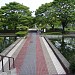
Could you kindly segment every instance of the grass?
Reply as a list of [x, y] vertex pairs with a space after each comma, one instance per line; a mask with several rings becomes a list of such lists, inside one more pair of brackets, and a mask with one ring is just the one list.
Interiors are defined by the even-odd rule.
[[[41, 34], [48, 35], [62, 35], [62, 30], [59, 29], [57, 32], [56, 30], [52, 32], [53, 31], [49, 31]], [[65, 33], [63, 34], [66, 34], [66, 32], [75, 32], [75, 28], [69, 27], [70, 28], [65, 28]]]
[[0, 37], [0, 42], [4, 41], [3, 40], [3, 37]]
[[46, 32], [41, 34], [48, 35], [61, 35], [63, 33], [59, 32]]
[[65, 31], [74, 32], [75, 32], [75, 27], [74, 29], [72, 28], [65, 28]]

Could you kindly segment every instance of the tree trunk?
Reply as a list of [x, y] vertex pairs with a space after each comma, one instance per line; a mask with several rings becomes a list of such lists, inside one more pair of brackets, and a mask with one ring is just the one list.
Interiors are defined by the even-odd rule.
[[6, 30], [6, 25], [3, 26], [4, 30]]
[[62, 26], [62, 33], [66, 32], [65, 31], [65, 29], [63, 28], [65, 28], [63, 24]]
[[52, 30], [54, 30], [54, 25], [51, 25]]
[[16, 26], [15, 24], [14, 30], [16, 33]]
[[54, 30], [54, 25], [52, 25], [52, 30]]
[[66, 22], [65, 24], [65, 22], [62, 22], [62, 33], [66, 32], [65, 31]]
[[13, 23], [14, 27], [14, 31], [16, 32], [16, 23]]

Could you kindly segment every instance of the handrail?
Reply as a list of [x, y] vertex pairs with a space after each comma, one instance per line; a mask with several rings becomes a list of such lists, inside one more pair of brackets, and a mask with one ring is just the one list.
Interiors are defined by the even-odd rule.
[[10, 57], [3, 55], [0, 54], [1, 59], [2, 63], [2, 72], [4, 72], [4, 67], [3, 62], [4, 64], [3, 59], [4, 57], [8, 58], [9, 66], [9, 70], [11, 70], [10, 59], [13, 59], [13, 68], [15, 68], [14, 58], [12, 57]]

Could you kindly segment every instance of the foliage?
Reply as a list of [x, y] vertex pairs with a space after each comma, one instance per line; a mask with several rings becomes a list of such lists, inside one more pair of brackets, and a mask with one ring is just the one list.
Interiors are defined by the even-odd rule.
[[22, 30], [27, 31], [28, 29], [28, 27], [27, 26], [19, 25], [17, 28], [17, 30]]
[[72, 74], [75, 74], [75, 56], [73, 56], [71, 62], [70, 63], [70, 67], [69, 68]]
[[30, 28], [31, 27], [33, 27], [33, 17], [31, 16], [22, 16], [20, 19], [20, 24], [26, 26]]
[[65, 31], [74, 32], [75, 32], [75, 29], [74, 29], [70, 27], [71, 28], [65, 28]]
[[42, 34], [49, 35], [61, 35], [63, 33], [59, 32], [47, 32]]
[[47, 16], [46, 12], [47, 14], [46, 10], [47, 11], [51, 5], [51, 3], [45, 3], [47, 4], [43, 4], [36, 10], [35, 15], [36, 15], [36, 19], [35, 19], [37, 24], [40, 25], [40, 23], [43, 27], [44, 24], [45, 28], [47, 23], [48, 23], [47, 19], [48, 21]]
[[75, 9], [75, 1], [73, 0], [73, 2], [70, 0], [64, 0], [66, 1], [60, 0], [54, 0], [53, 2], [47, 3], [42, 5], [37, 9], [35, 13], [36, 17], [36, 19], [35, 19], [37, 23], [37, 24], [41, 25], [40, 24], [43, 26], [44, 24], [46, 28], [46, 25], [50, 25], [54, 30], [55, 25], [57, 27], [62, 27], [63, 31], [62, 31], [63, 33], [65, 29], [64, 28], [68, 26], [69, 23], [73, 23], [71, 24], [75, 25], [75, 16], [74, 18], [75, 14], [75, 11], [74, 13]]
[[3, 40], [3, 37], [0, 37], [0, 44]]
[[[22, 24], [22, 25], [26, 26], [30, 24], [32, 20], [31, 12], [28, 7], [23, 5], [16, 2], [9, 2], [11, 3], [7, 4], [6, 5], [1, 7], [0, 12], [0, 17], [1, 15], [0, 20], [1, 23], [0, 24], [3, 28], [4, 30], [9, 29], [10, 29], [10, 26], [12, 30], [16, 30], [16, 29], [18, 25], [18, 24]], [[25, 17], [26, 17], [26, 18], [25, 19]]]
[[16, 36], [21, 36], [22, 37], [26, 35], [27, 35], [28, 32], [26, 31], [20, 31], [14, 34], [18, 35]]
[[74, 12], [74, 4], [69, 1], [69, 0], [68, 1], [64, 0], [66, 1], [60, 0], [62, 1], [58, 0], [55, 0], [53, 3], [53, 4], [55, 8], [55, 12], [57, 13], [55, 13], [57, 17], [57, 19], [58, 17], [61, 22], [61, 24], [64, 32], [64, 29], [67, 25], [69, 22], [73, 21], [72, 16], [73, 18], [72, 12]]

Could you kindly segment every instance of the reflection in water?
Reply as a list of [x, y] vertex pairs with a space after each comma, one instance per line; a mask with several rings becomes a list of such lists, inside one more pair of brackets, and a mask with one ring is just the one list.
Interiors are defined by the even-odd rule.
[[16, 39], [16, 37], [0, 37], [0, 53], [6, 48], [13, 43]]
[[66, 57], [69, 62], [71, 62], [72, 58], [74, 58], [75, 56], [75, 38], [66, 38], [62, 37], [61, 39], [56, 39], [52, 40], [54, 39], [51, 40], [53, 43], [58, 49], [58, 51], [59, 49], [61, 53]]

